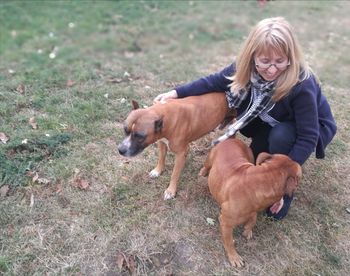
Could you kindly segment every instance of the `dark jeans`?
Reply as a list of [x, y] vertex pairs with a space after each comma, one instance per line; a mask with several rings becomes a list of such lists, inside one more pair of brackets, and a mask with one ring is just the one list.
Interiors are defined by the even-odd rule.
[[264, 122], [260, 118], [256, 118], [250, 123], [239, 131], [245, 136], [252, 139], [251, 145], [250, 146], [253, 152], [255, 159], [259, 153], [263, 152], [267, 152], [273, 154], [277, 153], [284, 154], [288, 155], [296, 139], [296, 128], [294, 122], [282, 122], [273, 127], [268, 124]]
[[[256, 118], [250, 123], [239, 131], [245, 136], [252, 139], [250, 146], [253, 152], [255, 158], [262, 152], [267, 152], [273, 154], [277, 153], [282, 154], [288, 155], [296, 139], [296, 125], [292, 122], [282, 122], [273, 127], [266, 123], [261, 120], [260, 118]], [[276, 214], [272, 214], [268, 208], [266, 211], [267, 216], [272, 217], [278, 220], [282, 219], [287, 215], [290, 205], [294, 196], [290, 197], [286, 195], [284, 197], [284, 203], [282, 209]]]

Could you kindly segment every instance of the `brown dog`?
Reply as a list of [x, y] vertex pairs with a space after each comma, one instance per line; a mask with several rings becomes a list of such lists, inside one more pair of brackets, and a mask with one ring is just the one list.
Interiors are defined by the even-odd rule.
[[159, 157], [157, 165], [149, 174], [152, 177], [158, 177], [164, 169], [168, 146], [171, 151], [175, 153], [175, 163], [171, 177], [170, 184], [163, 195], [165, 200], [173, 198], [177, 190], [177, 185], [180, 175], [185, 163], [186, 156], [190, 142], [199, 138], [211, 131], [224, 121], [225, 117], [229, 110], [224, 93], [211, 93], [200, 96], [187, 97], [182, 99], [170, 100], [164, 103], [158, 103], [146, 109], [136, 109], [139, 107], [134, 105], [134, 109], [127, 117], [124, 127], [126, 138], [119, 144], [118, 149], [120, 154], [127, 157], [134, 156], [143, 151], [149, 145], [158, 141]]
[[291, 196], [297, 185], [301, 177], [302, 171], [300, 165], [293, 161], [287, 155], [262, 153], [258, 155], [255, 166], [253, 155], [250, 148], [241, 141], [237, 139], [229, 139], [220, 143], [211, 150], [203, 167], [200, 172], [200, 175], [204, 176], [209, 173], [208, 181], [210, 192], [221, 207], [221, 213], [219, 218], [222, 237], [225, 249], [230, 262], [234, 266], [239, 267], [243, 266], [243, 260], [239, 255], [235, 249], [232, 234], [233, 228], [244, 223], [244, 230], [243, 235], [249, 240], [252, 236], [252, 229], [256, 223], [257, 216], [257, 212], [265, 209], [282, 198], [286, 194]]

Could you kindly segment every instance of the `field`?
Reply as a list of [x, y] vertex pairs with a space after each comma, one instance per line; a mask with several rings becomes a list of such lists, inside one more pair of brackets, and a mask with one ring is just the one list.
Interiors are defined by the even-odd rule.
[[[0, 7], [0, 275], [294, 275], [350, 275], [350, 92], [350, 58], [349, 51], [350, 1], [268, 1], [262, 5], [254, 1], [1, 1]], [[321, 161], [312, 156], [303, 167], [303, 178], [288, 216], [280, 222], [271, 221], [260, 213], [252, 240], [247, 242], [242, 236], [242, 228], [234, 230], [237, 250], [246, 261], [245, 268], [235, 269], [229, 265], [222, 245], [217, 218], [220, 210], [209, 193], [206, 180], [197, 176], [210, 147], [210, 142], [220, 133], [212, 133], [192, 144], [181, 179], [176, 200], [162, 201], [163, 193], [168, 184], [174, 160], [174, 155], [169, 155], [166, 170], [158, 179], [149, 179], [148, 174], [157, 161], [156, 146], [151, 146], [135, 158], [125, 159], [118, 154], [117, 145], [123, 138], [123, 121], [131, 109], [131, 100], [135, 99], [143, 106], [150, 106], [155, 96], [176, 86], [221, 69], [233, 61], [245, 36], [258, 20], [272, 16], [282, 16], [292, 22], [310, 64], [321, 80], [323, 91], [330, 103], [338, 126], [337, 135], [327, 149], [326, 158]]]

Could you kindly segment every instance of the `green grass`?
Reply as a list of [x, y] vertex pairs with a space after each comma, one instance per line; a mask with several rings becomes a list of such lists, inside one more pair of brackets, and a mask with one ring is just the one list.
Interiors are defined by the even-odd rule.
[[[349, 214], [345, 211], [349, 206], [349, 100], [349, 37], [348, 33], [350, 4], [342, 1], [270, 1], [262, 8], [254, 1], [1, 1], [0, 6], [0, 129], [10, 139], [6, 144], [0, 143], [0, 187], [8, 186], [10, 190], [6, 196], [0, 198], [0, 275], [70, 275], [80, 273], [84, 275], [128, 275], [133, 271], [140, 275], [349, 275]], [[271, 16], [284, 16], [293, 24], [310, 63], [320, 78], [338, 124], [337, 136], [328, 148], [325, 160], [310, 159], [304, 166], [304, 176], [289, 215], [284, 221], [276, 223], [259, 214], [253, 240], [246, 242], [241, 235], [241, 227], [234, 231], [238, 251], [248, 263], [241, 271], [231, 268], [224, 253], [217, 220], [219, 211], [208, 190], [205, 179], [196, 177], [216, 133], [194, 142], [180, 181], [176, 200], [163, 203], [162, 196], [169, 181], [174, 160], [173, 155], [168, 156], [166, 170], [157, 180], [147, 177], [157, 160], [156, 147], [152, 146], [130, 161], [118, 155], [117, 146], [123, 136], [122, 123], [131, 108], [130, 99], [136, 99], [142, 105], [151, 105], [155, 95], [198, 77], [221, 69], [232, 61], [249, 30], [258, 20]], [[135, 260], [135, 265], [119, 269], [115, 259], [119, 253]], [[75, 183], [80, 177], [90, 183], [87, 190], [76, 188]], [[33, 182], [27, 172], [36, 172], [46, 183]], [[28, 121], [34, 116], [39, 128], [33, 129]], [[207, 218], [214, 219], [215, 225], [207, 224]]]

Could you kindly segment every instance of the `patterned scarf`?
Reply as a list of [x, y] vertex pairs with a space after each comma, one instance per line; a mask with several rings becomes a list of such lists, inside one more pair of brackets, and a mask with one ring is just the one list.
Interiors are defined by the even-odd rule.
[[237, 93], [229, 91], [226, 92], [226, 96], [229, 108], [238, 108], [240, 105], [246, 98], [251, 90], [251, 98], [250, 103], [247, 109], [233, 124], [229, 126], [225, 134], [221, 136], [216, 140], [212, 141], [212, 145], [216, 145], [218, 143], [227, 139], [235, 134], [239, 130], [245, 126], [258, 116], [264, 117], [266, 119], [270, 119], [266, 113], [272, 109], [275, 103], [272, 100], [272, 96], [274, 91], [275, 85], [275, 81], [267, 81], [263, 80], [261, 76], [256, 72], [252, 72], [249, 85], [247, 87], [240, 90]]

